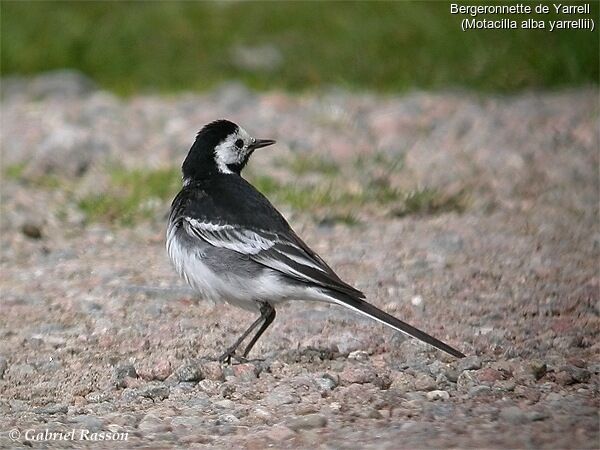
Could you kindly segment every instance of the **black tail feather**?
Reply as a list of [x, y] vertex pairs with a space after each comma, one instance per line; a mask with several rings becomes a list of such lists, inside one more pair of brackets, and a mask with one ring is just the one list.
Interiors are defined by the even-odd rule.
[[347, 307], [381, 322], [395, 329], [422, 341], [447, 353], [458, 358], [465, 358], [464, 354], [443, 342], [416, 328], [377, 308], [366, 301], [333, 291], [327, 293], [337, 300], [337, 303]]

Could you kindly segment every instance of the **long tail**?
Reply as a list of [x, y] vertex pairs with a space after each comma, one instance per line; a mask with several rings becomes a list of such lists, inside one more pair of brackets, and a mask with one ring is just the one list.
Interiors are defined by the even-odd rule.
[[418, 329], [377, 308], [364, 300], [349, 296], [349, 295], [330, 290], [328, 294], [333, 298], [335, 303], [344, 306], [369, 317], [395, 329], [420, 340], [449, 354], [459, 358], [465, 358], [464, 354], [441, 341]]

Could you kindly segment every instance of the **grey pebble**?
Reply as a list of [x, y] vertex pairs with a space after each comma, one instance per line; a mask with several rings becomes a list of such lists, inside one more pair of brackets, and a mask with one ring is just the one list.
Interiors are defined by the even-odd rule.
[[476, 356], [467, 356], [459, 361], [458, 365], [458, 369], [461, 371], [472, 370], [476, 370], [480, 369], [482, 365], [481, 360], [482, 359]]
[[575, 382], [580, 383], [585, 383], [590, 380], [591, 374], [587, 369], [580, 368], [573, 366], [567, 366], [563, 369], [572, 377]]
[[331, 391], [335, 389], [338, 385], [338, 383], [332, 375], [326, 374], [324, 374], [320, 377], [316, 378], [316, 382], [320, 391], [322, 392]]
[[162, 383], [149, 383], [148, 385], [138, 390], [140, 396], [152, 399], [153, 400], [163, 400], [169, 397], [170, 393], [170, 388]]
[[348, 354], [348, 359], [362, 362], [366, 361], [369, 359], [369, 355], [366, 351], [360, 350], [355, 350], [357, 351], [353, 351]]
[[317, 414], [311, 414], [295, 418], [294, 418], [286, 422], [286, 426], [291, 429], [295, 431], [303, 430], [308, 429], [320, 428], [324, 427], [327, 423], [327, 419], [323, 415]]
[[264, 401], [268, 405], [273, 407], [277, 407], [289, 404], [298, 403], [299, 399], [294, 393], [290, 387], [286, 386], [280, 386], [275, 388], [271, 393], [267, 395]]
[[240, 420], [235, 415], [231, 414], [222, 414], [221, 416], [220, 414], [216, 422], [217, 425], [224, 424], [237, 424]]
[[414, 384], [416, 390], [421, 391], [431, 391], [437, 388], [437, 384], [435, 380], [431, 376], [424, 374], [419, 374], [416, 378]]
[[500, 411], [499, 417], [503, 420], [507, 421], [511, 423], [516, 424], [522, 423], [526, 421], [529, 421], [529, 417], [527, 413], [526, 413], [516, 406], [512, 406], [504, 408]]
[[342, 384], [364, 384], [373, 382], [377, 376], [377, 375], [373, 368], [371, 367], [359, 365], [350, 365], [340, 373], [340, 380]]
[[214, 405], [224, 409], [234, 409], [236, 404], [231, 400], [227, 399], [223, 399], [214, 403]]
[[176, 371], [176, 375], [180, 382], [196, 382], [200, 381], [204, 379], [201, 368], [194, 364], [186, 364], [179, 367]]
[[486, 395], [490, 393], [491, 392], [491, 388], [489, 386], [485, 385], [477, 385], [479, 386], [474, 386], [472, 387], [468, 390], [468, 394], [470, 398]]
[[203, 417], [195, 416], [181, 416], [175, 417], [171, 420], [171, 425], [174, 429], [179, 427], [187, 429], [200, 429], [206, 425], [206, 421]]
[[137, 373], [135, 368], [133, 364], [129, 363], [119, 363], [113, 370], [113, 378], [115, 383], [118, 388], [125, 387], [125, 381], [127, 377], [133, 378], [137, 378]]
[[86, 400], [90, 403], [98, 403], [106, 401], [110, 398], [110, 394], [106, 392], [102, 391], [94, 391], [85, 396]]
[[69, 422], [76, 424], [79, 428], [89, 430], [91, 433], [100, 431], [103, 427], [103, 423], [102, 420], [95, 416], [87, 415], [80, 415], [69, 418]]
[[68, 405], [53, 404], [52, 405], [48, 405], [43, 407], [33, 409], [36, 414], [44, 415], [46, 414], [50, 415], [61, 414], [66, 414], [68, 411]]
[[457, 386], [459, 390], [467, 391], [474, 386], [478, 385], [480, 383], [476, 377], [476, 370], [464, 370], [459, 376], [457, 380]]
[[153, 414], [149, 413], [142, 420], [139, 424], [138, 427], [139, 430], [145, 433], [157, 433], [169, 431], [171, 430], [171, 426], [164, 420], [160, 418]]
[[450, 396], [448, 392], [443, 390], [433, 390], [431, 391], [426, 393], [426, 398], [431, 401], [440, 400], [447, 400], [451, 397]]

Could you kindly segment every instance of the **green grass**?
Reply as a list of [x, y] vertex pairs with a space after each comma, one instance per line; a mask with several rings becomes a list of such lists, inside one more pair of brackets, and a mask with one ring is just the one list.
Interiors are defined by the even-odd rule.
[[17, 180], [21, 178], [26, 167], [26, 163], [16, 163], [18, 164], [13, 164], [5, 167], [4, 170], [4, 174], [9, 178], [15, 180]]
[[314, 173], [326, 175], [336, 175], [339, 171], [339, 166], [332, 160], [314, 155], [299, 155], [291, 161], [286, 161], [285, 163], [295, 175], [304, 175], [310, 173]]
[[[450, 212], [462, 213], [467, 206], [466, 193], [448, 194], [432, 189], [422, 189], [406, 191], [395, 188], [382, 178], [368, 180], [359, 187], [340, 171], [334, 175], [325, 175], [318, 183], [302, 181], [281, 181], [267, 175], [248, 175], [249, 181], [278, 207], [288, 207], [295, 211], [310, 215], [324, 225], [340, 223], [350, 226], [359, 224], [358, 211], [376, 212], [383, 207], [393, 216], [420, 215], [433, 215]], [[109, 183], [101, 191], [78, 198], [78, 205], [88, 222], [101, 222], [128, 226], [150, 219], [163, 218], [167, 211], [168, 203], [181, 187], [180, 169], [176, 168], [134, 170], [115, 167], [108, 169]], [[71, 192], [77, 191], [65, 181], [60, 187]], [[296, 160], [290, 160], [286, 166], [292, 171]], [[57, 186], [42, 186], [48, 188]]]
[[106, 191], [85, 196], [78, 201], [78, 206], [86, 216], [87, 221], [98, 221], [128, 225], [132, 225], [142, 220], [160, 215], [164, 202], [173, 197], [180, 188], [181, 184], [180, 170], [176, 168], [152, 170], [128, 170], [121, 168], [110, 169], [110, 185]]
[[468, 197], [465, 191], [461, 191], [449, 194], [440, 192], [436, 189], [424, 188], [405, 193], [401, 204], [392, 210], [392, 214], [401, 217], [409, 215], [435, 215], [443, 213], [452, 212], [463, 213], [468, 205]]
[[[490, 91], [508, 91], [525, 88], [553, 87], [598, 82], [599, 52], [598, 33], [584, 30], [555, 31], [497, 30], [460, 31], [460, 17], [449, 14], [449, 3], [440, 1], [398, 2], [161, 2], [43, 2], [2, 0], [1, 5], [1, 74], [29, 74], [66, 67], [81, 70], [107, 88], [123, 94], [147, 90], [171, 91], [207, 89], [231, 79], [239, 79], [252, 88], [301, 90], [335, 85], [351, 89], [368, 89], [387, 92], [416, 88], [464, 87]], [[282, 64], [269, 71], [241, 68], [232, 58], [232, 49], [237, 46], [260, 46], [265, 44], [275, 46], [282, 56]], [[600, 5], [592, 0], [590, 17], [597, 21]], [[545, 19], [557, 18], [551, 13]]]

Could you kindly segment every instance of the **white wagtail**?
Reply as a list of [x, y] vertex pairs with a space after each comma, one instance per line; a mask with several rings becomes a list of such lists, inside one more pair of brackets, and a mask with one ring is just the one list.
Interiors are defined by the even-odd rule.
[[[172, 203], [167, 232], [167, 251], [178, 273], [204, 298], [218, 302], [224, 301], [254, 312], [259, 312], [260, 316], [220, 358], [222, 362], [230, 362], [232, 357], [243, 360], [276, 316], [275, 308], [284, 300], [312, 300], [342, 305], [425, 342], [456, 357], [465, 357], [461, 352], [366, 302], [364, 294], [343, 281], [324, 261], [297, 236], [285, 219], [266, 198], [240, 175], [254, 150], [274, 144], [274, 140], [255, 139], [239, 126], [227, 120], [217, 120], [205, 126], [198, 134], [182, 166], [183, 187]], [[241, 358], [235, 355], [237, 347], [262, 323], [247, 345]]]

